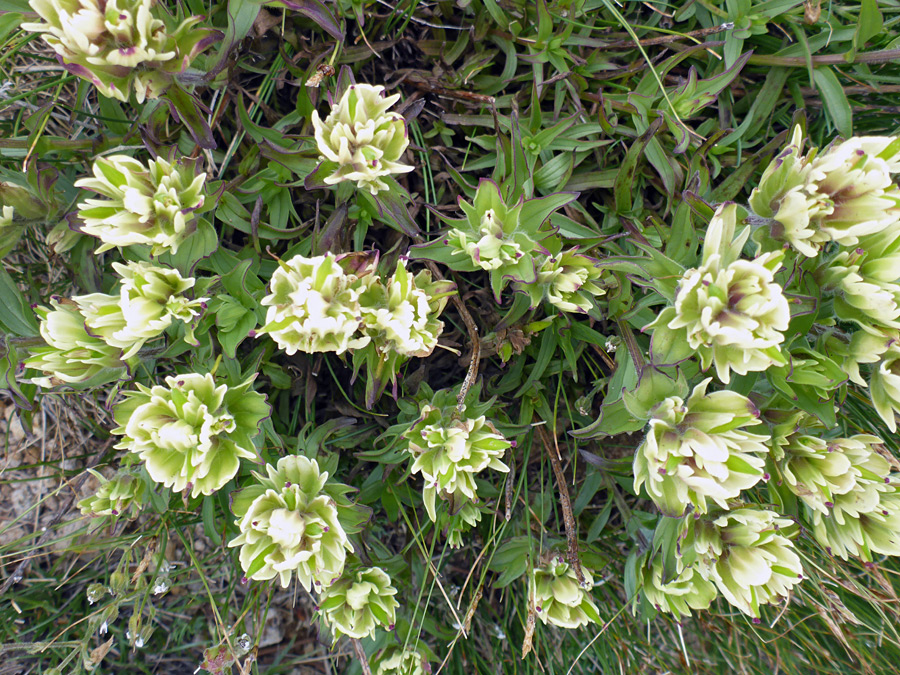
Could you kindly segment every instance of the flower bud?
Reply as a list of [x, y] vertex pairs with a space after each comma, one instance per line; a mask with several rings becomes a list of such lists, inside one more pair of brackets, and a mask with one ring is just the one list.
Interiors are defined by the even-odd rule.
[[378, 654], [371, 662], [373, 675], [428, 675], [432, 672], [426, 656], [420, 651], [416, 649], [405, 649], [396, 645], [391, 645]]
[[716, 587], [712, 582], [706, 579], [697, 571], [690, 567], [683, 568], [680, 572], [667, 577], [665, 573], [665, 566], [661, 555], [656, 555], [651, 563], [646, 561], [639, 567], [639, 578], [642, 590], [646, 598], [658, 611], [673, 614], [678, 621], [685, 616], [690, 616], [692, 610], [704, 610], [708, 608], [717, 595]]
[[99, 473], [89, 470], [96, 477], [102, 482], [95, 494], [78, 502], [77, 506], [83, 515], [120, 517], [125, 516], [129, 519], [135, 518], [140, 512], [146, 491], [144, 483], [139, 477], [127, 472], [121, 472], [111, 479], [107, 480]]
[[330, 626], [336, 640], [343, 635], [358, 639], [374, 636], [377, 625], [391, 631], [396, 621], [395, 611], [399, 604], [394, 597], [397, 593], [388, 574], [378, 567], [359, 569], [353, 572], [347, 572], [335, 583], [323, 590], [319, 603], [326, 624]]
[[[553, 556], [548, 562], [533, 569], [529, 581], [529, 600], [533, 604], [537, 617], [546, 625], [553, 625], [564, 628], [578, 628], [589, 623], [600, 623], [600, 618], [597, 608], [589, 591], [584, 589], [579, 583], [575, 571], [562, 556]], [[582, 567], [585, 584], [590, 589], [593, 585], [593, 577], [589, 570]]]

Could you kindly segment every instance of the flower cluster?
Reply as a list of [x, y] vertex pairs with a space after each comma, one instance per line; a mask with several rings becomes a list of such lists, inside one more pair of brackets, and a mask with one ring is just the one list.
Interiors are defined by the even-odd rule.
[[467, 501], [478, 502], [475, 476], [488, 468], [507, 473], [510, 468], [500, 459], [512, 445], [484, 415], [469, 417], [465, 408], [459, 409], [453, 406], [436, 406], [426, 402], [421, 406], [419, 419], [403, 434], [407, 450], [412, 457], [411, 473], [422, 473], [424, 481], [423, 496], [426, 510], [432, 521], [437, 521], [436, 500], [438, 496], [451, 502], [454, 511], [462, 508]]
[[359, 530], [360, 521], [346, 495], [351, 490], [348, 486], [328, 480], [329, 474], [320, 470], [318, 463], [304, 456], [287, 456], [278, 460], [276, 466], [266, 465], [266, 476], [254, 472], [255, 482], [241, 490], [234, 499], [232, 505], [240, 535], [229, 542], [229, 547], [240, 546], [239, 561], [248, 579], [267, 580], [277, 577], [283, 587], [287, 588], [293, 575], [306, 590], [313, 588], [320, 591], [333, 585], [343, 574], [347, 555], [354, 550], [347, 535]]
[[405, 121], [400, 114], [387, 111], [400, 98], [399, 94], [384, 97], [384, 87], [365, 84], [353, 84], [348, 87], [325, 120], [321, 120], [317, 111], [313, 111], [312, 122], [321, 162], [319, 170], [327, 174], [324, 178], [325, 184], [332, 185], [345, 181], [354, 181], [359, 189], [367, 189], [374, 195], [390, 187], [383, 178], [394, 174], [411, 172], [414, 167], [402, 163], [401, 159], [409, 144]]
[[175, 76], [185, 71], [193, 60], [215, 41], [217, 32], [197, 27], [204, 17], [194, 16], [177, 23], [165, 10], [162, 4], [149, 0], [28, 0], [43, 22], [21, 24], [24, 30], [40, 33], [57, 54], [64, 67], [72, 74], [93, 83], [102, 95], [126, 102], [133, 88], [138, 103], [160, 96], [174, 81]]
[[136, 383], [137, 391], [126, 391], [124, 400], [114, 409], [114, 419], [119, 426], [112, 431], [124, 437], [115, 448], [129, 450], [145, 461], [147, 470], [153, 480], [176, 491], [189, 490], [192, 496], [213, 494], [237, 474], [241, 459], [255, 459], [257, 455], [252, 439], [257, 434], [259, 425], [270, 413], [264, 396], [251, 390], [253, 377], [235, 386], [217, 385], [213, 374], [189, 373], [167, 377], [166, 386], [156, 385], [151, 388]]
[[356, 368], [364, 363], [368, 365], [367, 403], [371, 406], [388, 382], [395, 382], [400, 367], [411, 357], [425, 357], [431, 354], [443, 329], [443, 323], [438, 319], [455, 287], [451, 282], [432, 280], [430, 271], [424, 270], [413, 276], [400, 261], [391, 277], [384, 279], [375, 272], [376, 263], [353, 256], [336, 256], [328, 254], [311, 258], [297, 256], [285, 262], [281, 261], [270, 282], [270, 294], [262, 299], [262, 305], [267, 307], [266, 322], [256, 335], [270, 335], [287, 354], [329, 352], [340, 354], [351, 351]]
[[160, 267], [141, 262], [132, 262], [127, 264], [113, 263], [113, 267], [120, 277], [120, 286], [118, 295], [92, 294], [73, 298], [83, 316], [89, 330], [110, 345], [122, 349], [125, 360], [136, 354], [145, 342], [160, 335], [176, 320], [187, 325], [186, 341], [195, 345], [191, 326], [209, 298], [188, 299], [184, 294], [195, 286], [195, 279], [183, 277], [177, 270]]
[[528, 295], [532, 307], [536, 307], [544, 299], [562, 312], [587, 314], [594, 306], [594, 299], [606, 294], [605, 280], [601, 280], [602, 272], [596, 265], [597, 261], [585, 255], [578, 253], [577, 247], [562, 251], [562, 240], [554, 235], [544, 242], [547, 250], [547, 255], [537, 268], [535, 281], [529, 284], [518, 282], [513, 283], [515, 289]]
[[654, 329], [654, 339], [660, 339], [658, 333], [675, 332], [675, 340], [684, 340], [699, 356], [703, 370], [714, 364], [717, 378], [727, 385], [732, 371], [741, 375], [754, 371], [762, 371], [774, 364], [781, 365], [785, 363], [779, 348], [790, 319], [788, 302], [773, 275], [780, 269], [783, 252], [764, 253], [751, 261], [739, 259], [740, 252], [749, 235], [747, 229], [735, 239], [735, 229], [740, 209], [734, 204], [724, 204], [718, 208], [707, 232], [701, 267], [685, 271], [678, 288], [673, 306], [665, 308], [648, 328]]
[[198, 215], [203, 209], [206, 199], [205, 182], [208, 175], [196, 169], [196, 162], [187, 160], [171, 162], [161, 158], [149, 160], [146, 166], [139, 161], [124, 155], [97, 158], [93, 165], [94, 177], [79, 179], [74, 185], [99, 193], [103, 198], [89, 198], [78, 204], [79, 218], [83, 221], [82, 232], [99, 238], [102, 243], [97, 252], [133, 245], [150, 245], [154, 256], [167, 252], [175, 253], [185, 240], [198, 227]]
[[123, 358], [122, 350], [89, 333], [85, 325], [85, 319], [73, 301], [60, 298], [50, 298], [50, 307], [38, 307], [34, 309], [40, 321], [40, 334], [46, 344], [30, 348], [31, 355], [24, 361], [24, 367], [42, 372], [43, 376], [30, 378], [31, 382], [45, 388], [66, 385], [87, 386], [118, 379], [130, 366]]
[[712, 378], [707, 378], [695, 387], [690, 397], [685, 401], [678, 397], [668, 397], [652, 410], [647, 434], [634, 455], [634, 485], [636, 492], [645, 484], [649, 496], [664, 513], [671, 516], [681, 516], [690, 505], [700, 514], [708, 511], [708, 499], [722, 508], [728, 508], [727, 500], [735, 498], [744, 490], [752, 487], [763, 477], [768, 436], [747, 432], [744, 427], [759, 425], [758, 411], [749, 399], [735, 392], [725, 391], [706, 393]]
[[704, 610], [708, 608], [717, 595], [716, 585], [693, 567], [682, 567], [677, 573], [673, 571], [667, 572], [663, 556], [656, 556], [651, 559], [646, 558], [640, 566], [638, 574], [642, 590], [648, 601], [659, 611], [672, 614], [678, 619], [691, 614], [691, 610]]
[[[536, 567], [532, 570], [529, 580], [528, 597], [533, 606], [537, 616], [543, 623], [565, 628], [578, 628], [587, 624], [601, 622], [597, 607], [589, 591], [580, 585], [573, 567], [560, 555], [553, 555], [547, 562]], [[590, 571], [582, 567], [585, 585], [588, 589], [593, 587], [593, 578]]]

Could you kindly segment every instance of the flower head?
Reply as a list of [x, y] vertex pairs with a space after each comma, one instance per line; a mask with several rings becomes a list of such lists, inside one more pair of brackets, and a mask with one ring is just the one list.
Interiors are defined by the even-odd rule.
[[129, 450], [145, 461], [148, 472], [153, 480], [178, 492], [189, 488], [192, 496], [213, 494], [238, 473], [241, 458], [252, 459], [258, 457], [251, 439], [257, 434], [260, 422], [270, 413], [264, 396], [251, 390], [252, 378], [236, 386], [217, 385], [214, 376], [191, 373], [166, 377], [166, 386], [157, 385], [150, 388], [137, 384], [138, 391], [125, 392], [126, 399], [114, 409], [114, 418], [119, 426], [112, 432], [124, 436], [116, 448]]
[[437, 494], [446, 499], [464, 499], [477, 501], [475, 478], [477, 474], [487, 468], [506, 473], [510, 470], [500, 459], [511, 445], [483, 415], [476, 418], [466, 417], [464, 410], [457, 416], [454, 409], [446, 410], [426, 404], [422, 406], [420, 419], [403, 435], [408, 442], [407, 449], [414, 459], [411, 468], [411, 473], [422, 473], [424, 484], [423, 494], [426, 511], [433, 522], [437, 519], [435, 504]]
[[89, 198], [78, 205], [79, 216], [84, 223], [82, 232], [99, 238], [103, 244], [96, 251], [102, 252], [112, 248], [143, 244], [151, 246], [153, 256], [168, 252], [175, 253], [185, 240], [197, 227], [196, 212], [204, 206], [206, 173], [197, 173], [194, 161], [170, 162], [162, 158], [150, 160], [146, 166], [136, 159], [122, 155], [97, 158], [93, 166], [94, 177], [79, 179], [74, 185], [98, 192], [103, 198]]
[[[578, 628], [589, 623], [600, 623], [599, 613], [590, 592], [579, 584], [575, 571], [563, 557], [556, 555], [544, 564], [533, 568], [529, 581], [529, 600], [533, 605], [537, 616], [545, 625], [549, 624], [564, 628]], [[585, 584], [588, 588], [593, 587], [593, 578], [589, 570], [582, 567]]]
[[728, 602], [749, 616], [758, 618], [760, 605], [771, 603], [788, 596], [791, 588], [802, 580], [802, 568], [800, 559], [787, 535], [796, 529], [794, 522], [772, 512], [754, 507], [741, 507], [707, 520], [686, 516], [683, 522], [680, 547], [679, 571], [692, 566], [703, 578], [711, 580]]
[[378, 567], [356, 569], [352, 572], [347, 572], [336, 582], [323, 590], [318, 607], [322, 611], [326, 624], [332, 628], [336, 640], [343, 635], [359, 639], [374, 635], [377, 625], [391, 631], [396, 621], [395, 611], [399, 604], [394, 597], [397, 593], [388, 574]]
[[675, 396], [667, 398], [652, 410], [647, 435], [634, 456], [635, 491], [645, 484], [651, 498], [665, 514], [679, 517], [690, 504], [700, 513], [708, 512], [707, 500], [711, 500], [723, 508], [727, 508], [727, 502], [754, 485], [763, 477], [767, 436], [749, 432], [744, 428], [760, 424], [758, 412], [750, 400], [736, 392], [722, 391], [707, 394], [706, 390], [712, 378], [707, 378], [696, 386], [686, 402]]
[[121, 349], [110, 345], [86, 330], [84, 317], [72, 300], [51, 298], [49, 307], [37, 307], [35, 311], [40, 320], [40, 333], [47, 345], [30, 348], [31, 355], [24, 363], [25, 367], [44, 372], [44, 377], [32, 378], [32, 382], [46, 388], [64, 384], [80, 384], [108, 382], [119, 378], [129, 366], [123, 358]]
[[781, 267], [782, 252], [773, 252], [761, 255], [752, 261], [737, 259], [735, 248], [739, 253], [747, 233], [732, 242], [736, 218], [736, 205], [721, 205], [710, 224], [701, 267], [689, 270], [684, 274], [678, 289], [673, 307], [666, 308], [649, 327], [658, 330], [683, 331], [688, 344], [698, 352], [703, 370], [714, 364], [718, 378], [725, 383], [729, 383], [731, 370], [742, 375], [752, 371], [761, 371], [773, 364], [785, 364], [779, 348], [790, 320], [790, 309], [781, 287], [774, 279], [774, 274]]
[[370, 337], [359, 334], [362, 319], [359, 296], [364, 286], [357, 276], [344, 270], [338, 258], [329, 253], [323, 256], [308, 258], [298, 255], [286, 262], [281, 262], [270, 282], [270, 294], [263, 298], [262, 305], [268, 307], [265, 325], [256, 335], [269, 334], [289, 356], [299, 351], [308, 353], [325, 352], [343, 353], [350, 349], [360, 349], [370, 342]]
[[248, 579], [267, 580], [278, 577], [282, 587], [288, 587], [293, 574], [305, 589], [309, 591], [314, 584], [318, 592], [336, 582], [343, 572], [347, 554], [354, 550], [347, 537], [349, 525], [346, 519], [353, 507], [344, 495], [350, 487], [328, 481], [329, 473], [320, 471], [317, 462], [302, 456], [289, 456], [280, 458], [276, 466], [266, 465], [266, 476], [253, 472], [257, 482], [243, 489], [233, 501], [232, 506], [241, 534], [228, 543], [229, 547], [241, 546], [239, 557], [241, 566]]
[[799, 126], [794, 129], [790, 144], [768, 167], [750, 198], [750, 207], [759, 216], [771, 219], [769, 234], [777, 241], [787, 241], [795, 250], [808, 257], [815, 257], [825, 242], [834, 241], [844, 246], [855, 246], [861, 236], [876, 233], [900, 222], [900, 189], [894, 183], [892, 174], [900, 172], [900, 143], [896, 137], [855, 137], [834, 145], [821, 152], [814, 149], [805, 156], [801, 156], [802, 132]]
[[199, 16], [189, 17], [176, 26], [173, 18], [167, 14], [161, 4], [148, 0], [30, 0], [29, 4], [40, 16], [43, 22], [21, 24], [23, 29], [41, 33], [69, 72], [93, 83], [102, 95], [126, 102], [133, 88], [139, 103], [160, 96], [173, 81], [175, 75], [184, 71], [195, 57], [213, 42], [215, 31], [196, 27], [203, 19]]
[[[160, 335], [176, 320], [191, 325], [207, 298], [188, 299], [183, 294], [195, 285], [194, 278], [184, 278], [177, 270], [155, 266], [142, 262], [130, 262], [126, 264], [113, 263], [113, 267], [121, 277], [119, 295], [93, 294], [73, 298], [84, 316], [88, 329], [109, 344], [124, 350], [124, 358], [129, 358], [138, 352], [146, 341]], [[189, 327], [187, 341], [193, 343], [191, 330]]]
[[323, 179], [326, 184], [331, 185], [347, 180], [356, 182], [358, 189], [368, 189], [373, 195], [390, 188], [383, 178], [392, 174], [412, 171], [413, 167], [400, 162], [409, 142], [404, 119], [400, 114], [387, 111], [400, 98], [399, 94], [383, 97], [384, 87], [365, 84], [355, 84], [349, 86], [323, 123], [317, 111], [313, 111], [312, 121], [323, 170], [330, 173]]

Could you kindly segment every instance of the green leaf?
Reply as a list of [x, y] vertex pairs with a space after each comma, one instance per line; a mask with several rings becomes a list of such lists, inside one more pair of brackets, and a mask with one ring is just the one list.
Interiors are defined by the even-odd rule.
[[857, 25], [856, 33], [853, 40], [853, 46], [856, 50], [863, 48], [868, 41], [882, 32], [883, 26], [883, 18], [878, 6], [877, 0], [861, 0], [860, 10]]
[[835, 72], [830, 66], [817, 67], [814, 73], [816, 86], [822, 98], [826, 112], [837, 131], [845, 138], [851, 137], [853, 132], [852, 119], [852, 111], [848, 100]]
[[621, 214], [627, 214], [632, 210], [635, 187], [634, 182], [639, 160], [643, 157], [646, 146], [660, 128], [664, 121], [662, 117], [658, 117], [640, 137], [634, 142], [626, 153], [625, 157], [621, 164], [615, 181], [614, 192], [616, 211]]
[[33, 337], [39, 335], [38, 323], [33, 312], [10, 276], [4, 269], [0, 268], [0, 328], [5, 334], [23, 337]]

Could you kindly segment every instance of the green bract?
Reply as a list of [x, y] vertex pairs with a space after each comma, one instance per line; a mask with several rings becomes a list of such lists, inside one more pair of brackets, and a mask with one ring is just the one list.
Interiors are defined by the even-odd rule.
[[892, 343], [870, 374], [869, 391], [872, 403], [878, 413], [892, 432], [897, 432], [896, 411], [900, 410], [900, 346], [896, 343]]
[[679, 571], [692, 567], [700, 576], [713, 582], [728, 602], [750, 616], [758, 619], [760, 605], [771, 603], [787, 597], [792, 587], [803, 579], [800, 559], [787, 535], [796, 530], [795, 523], [772, 512], [754, 507], [743, 507], [706, 519], [695, 519], [691, 514], [684, 518], [680, 540]]
[[141, 504], [146, 493], [144, 482], [132, 473], [122, 472], [108, 480], [96, 471], [88, 469], [102, 483], [95, 494], [78, 502], [77, 506], [83, 515], [102, 516], [126, 516], [130, 518], [135, 518], [141, 510]]
[[647, 435], [636, 451], [634, 460], [635, 492], [645, 485], [649, 496], [667, 516], [680, 516], [690, 504], [700, 513], [707, 513], [707, 500], [712, 500], [722, 508], [728, 508], [727, 500], [737, 497], [740, 492], [753, 486], [763, 477], [767, 436], [748, 432], [743, 428], [760, 424], [757, 409], [749, 399], [735, 392], [721, 391], [707, 394], [706, 389], [713, 378], [707, 378], [697, 385], [686, 402], [678, 397], [668, 397], [652, 410]]
[[893, 137], [855, 137], [832, 146], [820, 153], [815, 149], [801, 157], [802, 131], [799, 126], [794, 129], [790, 144], [767, 169], [750, 198], [750, 207], [756, 215], [769, 219], [768, 233], [774, 240], [788, 242], [795, 250], [808, 257], [815, 257], [826, 242], [835, 241], [844, 246], [855, 246], [861, 236], [873, 234], [900, 222], [900, 189], [893, 183], [892, 174], [900, 172], [900, 139]]
[[435, 502], [438, 495], [443, 499], [477, 501], [475, 475], [487, 468], [506, 473], [510, 470], [500, 459], [511, 445], [483, 415], [476, 418], [467, 418], [464, 408], [458, 412], [455, 408], [440, 408], [424, 403], [419, 420], [403, 435], [408, 442], [407, 449], [414, 459], [411, 468], [412, 473], [422, 473], [424, 481], [423, 495], [426, 511], [433, 522], [437, 519]]
[[138, 102], [159, 97], [172, 83], [177, 75], [185, 71], [193, 59], [215, 41], [215, 32], [197, 26], [204, 18], [199, 16], [190, 17], [179, 23], [165, 11], [162, 5], [150, 0], [29, 0], [29, 4], [44, 22], [21, 24], [24, 30], [42, 33], [45, 40], [59, 56], [65, 68], [72, 74], [93, 83], [102, 95], [126, 102], [133, 88]]
[[737, 259], [749, 233], [746, 229], [736, 240], [734, 236], [738, 208], [734, 203], [720, 206], [710, 224], [703, 250], [702, 266], [687, 271], [680, 282], [673, 307], [668, 307], [647, 327], [659, 332], [672, 332], [681, 337], [698, 353], [703, 370], [714, 364], [717, 377], [724, 383], [729, 383], [731, 371], [743, 375], [752, 371], [761, 371], [773, 364], [785, 364], [779, 348], [790, 320], [789, 306], [781, 287], [774, 279], [774, 274], [781, 266], [783, 252], [773, 252], [761, 255], [752, 261]]
[[308, 258], [298, 255], [286, 262], [281, 261], [270, 282], [270, 294], [263, 298], [262, 305], [268, 307], [265, 324], [257, 335], [269, 334], [288, 355], [301, 351], [306, 353], [327, 352], [343, 353], [350, 349], [362, 348], [371, 341], [368, 336], [358, 334], [362, 321], [359, 296], [365, 286], [355, 274], [345, 272], [338, 258], [329, 253], [323, 256]]
[[404, 119], [400, 114], [387, 111], [400, 98], [399, 94], [383, 97], [384, 87], [365, 84], [355, 84], [349, 86], [323, 123], [315, 109], [312, 114], [312, 122], [322, 164], [320, 168], [325, 173], [324, 182], [330, 186], [347, 180], [356, 182], [357, 188], [368, 189], [373, 195], [390, 188], [383, 178], [392, 174], [411, 172], [414, 167], [399, 162], [409, 143]]
[[166, 377], [166, 386], [158, 385], [149, 388], [136, 383], [138, 390], [125, 392], [125, 400], [114, 408], [114, 419], [119, 426], [112, 431], [124, 437], [115, 447], [133, 452], [146, 462], [147, 471], [153, 480], [177, 491], [190, 490], [192, 496], [212, 494], [235, 476], [238, 471], [241, 458], [254, 459], [258, 456], [251, 439], [257, 434], [260, 422], [269, 415], [269, 409], [264, 396], [251, 390], [253, 377], [236, 386], [217, 385], [213, 375], [191, 373]]
[[185, 240], [198, 227], [196, 212], [204, 206], [206, 196], [204, 186], [208, 174], [197, 171], [195, 161], [170, 162], [162, 158], [150, 159], [146, 165], [124, 154], [98, 158], [93, 165], [94, 178], [84, 178], [76, 181], [75, 186], [98, 192], [104, 199], [89, 198], [78, 204], [79, 216], [84, 223], [82, 232], [98, 237], [103, 244], [96, 251], [101, 252], [114, 248], [141, 244], [151, 246], [153, 256], [168, 252], [175, 253]]
[[674, 614], [677, 619], [691, 614], [691, 610], [706, 610], [718, 594], [715, 585], [691, 567], [685, 567], [680, 572], [667, 576], [662, 556], [657, 555], [652, 562], [644, 561], [639, 568], [639, 578], [642, 590], [647, 599], [658, 611]]
[[59, 298], [50, 298], [51, 308], [38, 307], [34, 310], [40, 320], [40, 333], [47, 345], [30, 348], [31, 355], [24, 363], [25, 367], [44, 372], [45, 376], [32, 378], [32, 382], [46, 388], [64, 384], [96, 384], [116, 380], [126, 372], [128, 365], [123, 358], [121, 349], [110, 345], [87, 331], [84, 318], [72, 301]]
[[[547, 563], [534, 568], [530, 576], [528, 594], [537, 616], [545, 625], [550, 624], [564, 628], [577, 628], [590, 623], [600, 623], [600, 617], [590, 592], [580, 586], [575, 571], [562, 556], [552, 556]], [[589, 570], [582, 567], [585, 585], [590, 589], [593, 585], [593, 578]]]
[[135, 355], [146, 341], [160, 335], [176, 320], [188, 325], [186, 341], [195, 343], [190, 326], [209, 298], [189, 299], [183, 295], [195, 285], [194, 278], [184, 278], [177, 270], [155, 266], [142, 262], [131, 262], [126, 264], [112, 263], [113, 267], [121, 278], [119, 295], [95, 294], [73, 297], [84, 316], [88, 329], [109, 344], [124, 350], [124, 359]]
[[480, 522], [482, 517], [481, 509], [470, 501], [466, 501], [454, 515], [444, 514], [444, 517], [440, 519], [446, 522], [445, 532], [448, 546], [454, 549], [462, 547], [464, 539], [468, 532]]
[[405, 649], [401, 647], [392, 645], [377, 655], [371, 663], [373, 675], [428, 675], [431, 671], [428, 660], [418, 649]]
[[319, 591], [332, 585], [343, 573], [347, 553], [354, 550], [346, 535], [357, 532], [363, 520], [345, 495], [352, 489], [345, 485], [328, 481], [328, 472], [321, 472], [316, 461], [302, 456], [289, 456], [280, 458], [276, 466], [266, 465], [266, 476], [253, 472], [256, 482], [245, 488], [234, 498], [232, 505], [240, 535], [228, 543], [230, 547], [240, 546], [240, 564], [247, 577], [256, 580], [267, 580], [278, 577], [282, 587], [288, 587], [293, 573], [307, 591], [313, 586]]
[[409, 256], [433, 259], [459, 271], [488, 270], [495, 299], [499, 302], [500, 293], [510, 280], [532, 285], [537, 280], [537, 269], [543, 262], [544, 251], [538, 243], [552, 234], [553, 230], [543, 225], [552, 213], [577, 198], [577, 193], [560, 193], [541, 198], [525, 200], [521, 198], [512, 206], [508, 205], [498, 184], [483, 178], [479, 183], [472, 205], [459, 197], [459, 205], [466, 217], [461, 219], [451, 219], [439, 214], [452, 227], [445, 235], [436, 241], [412, 248]]
[[399, 604], [394, 597], [397, 593], [388, 574], [378, 567], [356, 569], [352, 572], [347, 572], [337, 581], [323, 590], [319, 602], [319, 607], [327, 625], [331, 627], [336, 640], [343, 635], [353, 638], [362, 638], [373, 636], [378, 625], [392, 631], [396, 620], [395, 611]]

